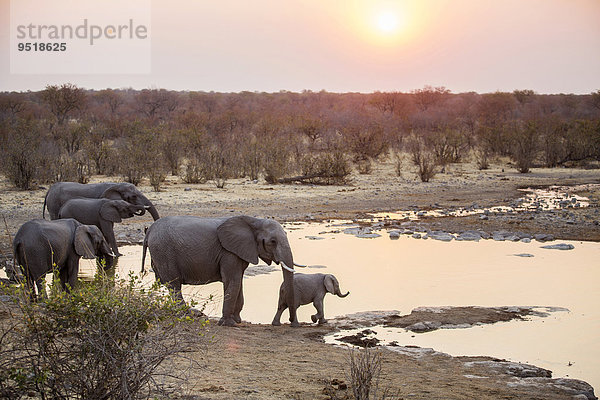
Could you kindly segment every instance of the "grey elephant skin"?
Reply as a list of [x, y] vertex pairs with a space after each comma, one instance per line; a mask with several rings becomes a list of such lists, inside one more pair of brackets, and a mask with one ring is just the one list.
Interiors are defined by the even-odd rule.
[[67, 201], [77, 198], [105, 198], [115, 200], [123, 200], [129, 203], [141, 206], [145, 206], [155, 221], [159, 219], [159, 215], [155, 207], [149, 199], [145, 196], [131, 183], [117, 183], [111, 182], [107, 183], [87, 184], [82, 184], [74, 182], [57, 182], [50, 187], [44, 199], [43, 212], [43, 218], [45, 218], [45, 211], [47, 207], [51, 220], [58, 219], [58, 215], [61, 208]]
[[[257, 264], [259, 258], [270, 265], [272, 261], [293, 268], [294, 262], [292, 252], [285, 232], [279, 223], [273, 220], [241, 216], [226, 218], [204, 218], [189, 216], [172, 216], [161, 218], [149, 227], [144, 242], [142, 258], [142, 274], [144, 270], [144, 263], [147, 247], [150, 252], [152, 265], [156, 278], [173, 290], [175, 296], [182, 301], [181, 284], [199, 285], [219, 281], [223, 282], [224, 295], [222, 316], [219, 325], [233, 326], [241, 321], [240, 313], [243, 307], [244, 301], [242, 284], [244, 272], [250, 263]], [[293, 283], [294, 273], [282, 265], [284, 285], [288, 290], [291, 302], [294, 292]], [[295, 307], [290, 307], [290, 321], [294, 327], [298, 325]]]
[[69, 199], [61, 208], [58, 214], [58, 219], [69, 218], [73, 218], [83, 224], [94, 225], [98, 227], [110, 245], [112, 250], [115, 255], [120, 256], [114, 234], [114, 223], [119, 223], [124, 219], [133, 217], [137, 215], [143, 215], [145, 212], [145, 206], [132, 204], [122, 200], [112, 200], [104, 198], [97, 199], [87, 198]]
[[287, 289], [288, 288], [281, 284], [278, 305], [278, 309], [271, 325], [279, 326], [282, 312], [291, 305], [295, 308], [312, 302], [318, 313], [311, 316], [312, 321], [321, 324], [328, 322], [324, 317], [324, 297], [327, 292], [334, 294], [342, 298], [346, 297], [349, 293], [341, 294], [339, 283], [335, 276], [330, 274], [306, 274], [296, 273], [294, 276], [294, 298], [293, 303], [289, 303]]
[[74, 288], [77, 281], [80, 257], [91, 259], [97, 257], [112, 257], [110, 248], [98, 227], [90, 225], [84, 225], [73, 219], [66, 219], [51, 221], [38, 219], [29, 221], [22, 225], [16, 234], [13, 241], [13, 249], [16, 263], [20, 266], [26, 279], [26, 283], [33, 299], [34, 298], [33, 285], [37, 286], [38, 294], [44, 294], [45, 274], [56, 268], [59, 274], [62, 289]]

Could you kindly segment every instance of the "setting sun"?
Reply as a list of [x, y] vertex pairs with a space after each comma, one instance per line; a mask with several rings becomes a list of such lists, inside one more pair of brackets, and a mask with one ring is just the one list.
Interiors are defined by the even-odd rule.
[[361, 40], [377, 47], [389, 47], [407, 43], [414, 37], [414, 28], [418, 21], [418, 4], [411, 1], [404, 2], [379, 0], [371, 2], [359, 2], [353, 3], [354, 7], [349, 15], [350, 24], [354, 27], [355, 32]]
[[392, 12], [387, 11], [385, 12], [381, 12], [377, 17], [376, 21], [376, 25], [379, 30], [384, 33], [393, 33], [397, 31], [399, 27], [399, 19], [397, 15]]

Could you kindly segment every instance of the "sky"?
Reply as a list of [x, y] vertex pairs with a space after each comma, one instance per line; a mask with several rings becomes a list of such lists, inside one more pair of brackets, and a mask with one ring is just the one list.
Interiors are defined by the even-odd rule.
[[[135, 67], [133, 73], [91, 72], [83, 67], [103, 64], [92, 57], [80, 56], [77, 62], [83, 72], [70, 71], [74, 61], [64, 61], [55, 69], [47, 68], [45, 59], [28, 64], [44, 71], [23, 73], [26, 68], [22, 66], [11, 72], [11, 61], [16, 43], [10, 40], [15, 31], [11, 24], [11, 0], [0, 1], [0, 91], [41, 90], [47, 85], [69, 82], [88, 89], [119, 88], [158, 88], [225, 92], [301, 90], [340, 92], [408, 91], [429, 85], [444, 86], [455, 93], [474, 91], [480, 93], [529, 89], [542, 93], [569, 93], [584, 94], [600, 89], [600, 0], [219, 0], [138, 0], [149, 13], [148, 54], [147, 59], [113, 47], [112, 57], [103, 57], [107, 65], [119, 66], [116, 59]], [[130, 13], [136, 17], [136, 10], [125, 10], [104, 0], [77, 0], [100, 10], [86, 14], [91, 20], [102, 15], [108, 18], [126, 17]], [[57, 19], [53, 0], [31, 0], [39, 4], [28, 18], [34, 19], [43, 14]]]

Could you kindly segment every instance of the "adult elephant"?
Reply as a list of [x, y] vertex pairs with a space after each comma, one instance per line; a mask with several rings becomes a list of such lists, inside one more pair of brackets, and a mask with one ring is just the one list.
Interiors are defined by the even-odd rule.
[[140, 216], [145, 213], [145, 206], [132, 204], [122, 200], [112, 200], [104, 198], [97, 199], [89, 198], [70, 199], [61, 207], [58, 216], [59, 219], [68, 218], [73, 218], [83, 224], [94, 225], [98, 227], [110, 245], [112, 250], [115, 255], [120, 256], [113, 230], [114, 223], [120, 223], [123, 219], [130, 218], [136, 215]]
[[62, 206], [69, 200], [76, 198], [105, 198], [115, 200], [123, 200], [129, 203], [146, 207], [148, 211], [152, 216], [154, 220], [159, 219], [159, 215], [155, 207], [149, 199], [145, 196], [131, 183], [116, 183], [112, 182], [92, 184], [82, 184], [74, 182], [57, 182], [50, 187], [45, 197], [43, 209], [43, 218], [45, 218], [45, 210], [48, 209], [50, 216], [52, 220], [58, 219], [58, 214]]
[[[255, 218], [247, 216], [236, 216], [228, 218], [204, 218], [189, 216], [172, 216], [159, 219], [150, 226], [144, 240], [142, 259], [142, 273], [144, 273], [144, 264], [147, 247], [150, 251], [152, 265], [156, 278], [173, 290], [175, 296], [182, 302], [181, 284], [199, 285], [219, 281], [223, 282], [224, 294], [222, 316], [218, 325], [233, 326], [241, 321], [240, 313], [244, 303], [242, 283], [244, 272], [250, 263], [257, 264], [259, 258], [270, 265], [272, 261], [282, 266], [284, 283], [289, 297], [289, 304], [294, 304], [293, 268], [294, 264], [292, 252], [285, 232], [279, 223], [273, 220]], [[297, 327], [296, 307], [290, 308], [290, 322]]]
[[26, 278], [26, 283], [33, 299], [35, 297], [33, 289], [35, 283], [39, 294], [44, 293], [44, 278], [46, 274], [54, 269], [58, 270], [62, 288], [68, 290], [76, 285], [80, 256], [90, 260], [96, 257], [113, 257], [108, 244], [97, 226], [85, 225], [73, 219], [66, 219], [51, 221], [38, 219], [29, 221], [22, 225], [16, 234], [13, 241], [13, 250], [16, 264], [20, 266]]

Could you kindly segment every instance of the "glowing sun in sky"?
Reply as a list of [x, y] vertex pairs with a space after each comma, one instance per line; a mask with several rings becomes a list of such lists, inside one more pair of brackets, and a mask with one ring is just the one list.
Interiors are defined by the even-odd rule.
[[377, 15], [376, 20], [376, 25], [377, 29], [383, 33], [392, 33], [396, 32], [399, 28], [399, 19], [397, 14], [393, 12], [389, 11], [382, 11]]
[[360, 40], [375, 46], [383, 48], [397, 48], [412, 43], [418, 28], [421, 24], [421, 17], [422, 13], [420, 0], [355, 0], [349, 3], [354, 6], [348, 9], [349, 24], [355, 31]]

